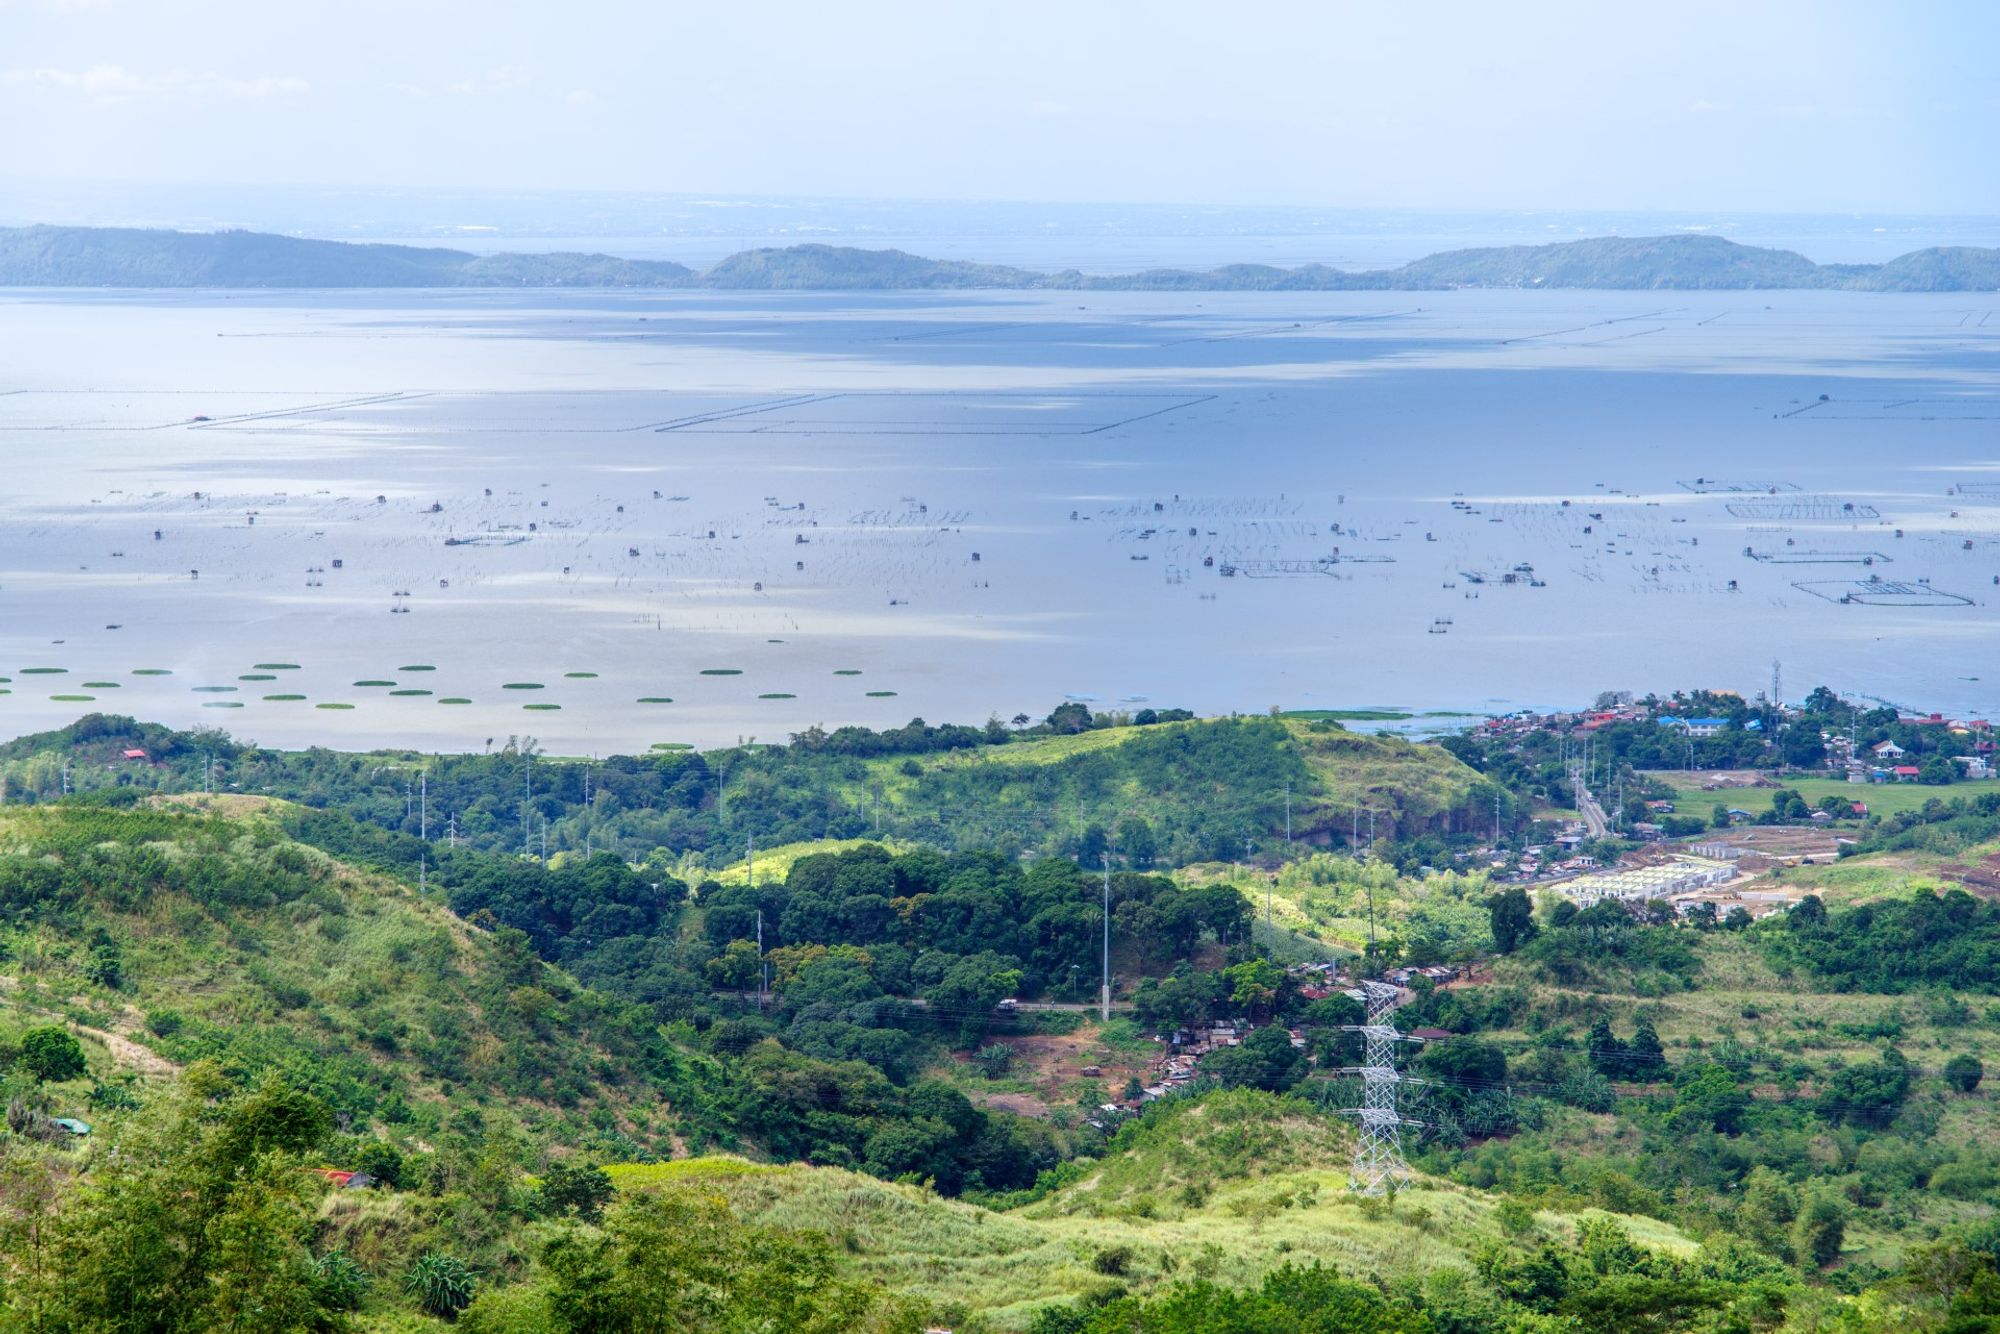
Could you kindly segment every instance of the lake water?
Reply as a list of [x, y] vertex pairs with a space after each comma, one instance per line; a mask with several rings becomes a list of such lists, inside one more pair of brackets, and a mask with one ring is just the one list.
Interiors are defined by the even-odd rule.
[[95, 707], [269, 742], [469, 749], [523, 734], [570, 754], [782, 737], [805, 726], [1040, 715], [1069, 695], [1102, 707], [1502, 709], [1583, 702], [1600, 689], [1765, 688], [1779, 658], [1788, 697], [1821, 682], [1903, 703], [1985, 713], [2000, 590], [2000, 297], [1820, 293], [798, 294], [9, 292], [0, 302], [0, 734], [58, 726]]

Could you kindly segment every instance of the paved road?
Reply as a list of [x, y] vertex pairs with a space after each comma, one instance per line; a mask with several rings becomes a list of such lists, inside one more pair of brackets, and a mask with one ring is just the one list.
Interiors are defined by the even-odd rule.
[[1583, 784], [1579, 771], [1572, 769], [1572, 778], [1578, 809], [1582, 816], [1588, 832], [1593, 839], [1604, 838], [1609, 830], [1608, 819], [1597, 801]]

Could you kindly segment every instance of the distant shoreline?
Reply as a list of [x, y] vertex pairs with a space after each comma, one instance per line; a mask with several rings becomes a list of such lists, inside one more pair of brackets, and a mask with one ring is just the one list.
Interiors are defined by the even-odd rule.
[[1389, 270], [1343, 270], [1315, 263], [1292, 268], [1238, 263], [1204, 270], [1165, 267], [1112, 276], [931, 259], [901, 251], [815, 245], [743, 250], [701, 270], [673, 262], [574, 252], [476, 254], [449, 248], [305, 239], [244, 231], [201, 233], [141, 229], [35, 226], [0, 230], [0, 288], [259, 289], [474, 288], [744, 291], [1081, 291], [1220, 292], [1444, 291], [1462, 289], [1549, 290], [1981, 292], [2000, 290], [2000, 248], [1931, 247], [1876, 264], [1819, 264], [1794, 251], [1745, 245], [1712, 235], [1620, 237], [1444, 251]]

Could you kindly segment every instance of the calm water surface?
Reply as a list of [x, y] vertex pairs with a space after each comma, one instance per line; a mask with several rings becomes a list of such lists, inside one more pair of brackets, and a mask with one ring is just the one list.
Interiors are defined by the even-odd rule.
[[14, 293], [0, 303], [0, 735], [36, 731], [103, 707], [183, 726], [212, 723], [263, 742], [476, 748], [518, 733], [571, 753], [781, 737], [804, 726], [1041, 715], [1062, 698], [1215, 711], [1379, 705], [1482, 710], [1576, 702], [1603, 688], [1764, 687], [1778, 658], [1790, 696], [1820, 682], [1910, 704], [1991, 714], [2000, 565], [2000, 298], [1824, 293], [902, 294]]

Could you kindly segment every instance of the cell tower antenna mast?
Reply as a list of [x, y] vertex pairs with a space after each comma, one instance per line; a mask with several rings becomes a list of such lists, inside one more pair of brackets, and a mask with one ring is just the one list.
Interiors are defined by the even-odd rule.
[[1361, 1076], [1363, 1087], [1362, 1106], [1342, 1110], [1359, 1121], [1350, 1187], [1362, 1195], [1380, 1196], [1408, 1179], [1409, 1171], [1399, 1139], [1402, 1126], [1423, 1124], [1401, 1114], [1398, 1095], [1403, 1084], [1422, 1082], [1401, 1074], [1395, 1063], [1396, 1043], [1417, 1040], [1401, 1033], [1389, 1020], [1400, 1001], [1400, 989], [1387, 983], [1365, 980], [1358, 989], [1365, 1006], [1365, 1024], [1343, 1026], [1346, 1030], [1362, 1033], [1365, 1044], [1364, 1066], [1346, 1068], [1343, 1073]]

